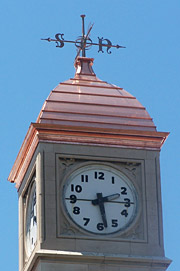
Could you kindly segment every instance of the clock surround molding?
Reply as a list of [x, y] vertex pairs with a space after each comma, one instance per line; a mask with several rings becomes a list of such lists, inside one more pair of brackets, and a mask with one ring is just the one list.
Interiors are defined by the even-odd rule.
[[[124, 241], [128, 241], [131, 239], [138, 242], [147, 242], [146, 218], [145, 206], [143, 196], [145, 192], [142, 180], [143, 176], [143, 170], [144, 164], [143, 160], [138, 160], [133, 161], [132, 159], [124, 159], [96, 157], [87, 157], [83, 156], [69, 157], [68, 155], [56, 154], [56, 174], [57, 196], [56, 194], [57, 202], [57, 238], [77, 238], [82, 239], [101, 240]], [[105, 235], [100, 235], [91, 233], [84, 230], [76, 225], [68, 216], [65, 210], [62, 197], [63, 187], [66, 182], [68, 177], [74, 172], [79, 169], [89, 165], [106, 165], [111, 167], [122, 173], [124, 175], [131, 181], [137, 192], [138, 196], [138, 208], [136, 216], [132, 223], [128, 227], [121, 231]]]

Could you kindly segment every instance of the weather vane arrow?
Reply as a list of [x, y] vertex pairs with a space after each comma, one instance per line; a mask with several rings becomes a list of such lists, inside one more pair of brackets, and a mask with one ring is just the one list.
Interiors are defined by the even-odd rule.
[[76, 58], [79, 56], [81, 51], [82, 51], [82, 56], [85, 57], [86, 57], [86, 50], [87, 50], [92, 46], [98, 46], [99, 48], [98, 53], [100, 52], [104, 53], [103, 48], [104, 47], [105, 47], [108, 54], [112, 54], [111, 53], [110, 49], [113, 47], [118, 49], [121, 48], [126, 48], [126, 47], [118, 45], [113, 45], [109, 39], [105, 39], [102, 37], [98, 37], [98, 41], [99, 42], [95, 43], [91, 40], [89, 36], [94, 24], [90, 24], [90, 26], [87, 32], [87, 34], [85, 34], [85, 26], [84, 21], [85, 15], [81, 15], [82, 21], [82, 36], [78, 37], [75, 41], [71, 40], [65, 40], [63, 36], [65, 35], [61, 33], [59, 33], [55, 34], [55, 39], [51, 39], [50, 37], [45, 39], [41, 39], [41, 40], [45, 40], [49, 42], [54, 42], [56, 43], [56, 47], [60, 48], [64, 47], [64, 44], [67, 43], [74, 43], [78, 50], [77, 53]]

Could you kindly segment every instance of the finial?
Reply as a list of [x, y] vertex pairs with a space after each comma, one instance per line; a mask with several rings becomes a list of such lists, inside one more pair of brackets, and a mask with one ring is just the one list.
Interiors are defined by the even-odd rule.
[[51, 39], [50, 37], [45, 39], [41, 39], [41, 40], [45, 40], [49, 42], [54, 42], [56, 43], [56, 47], [60, 48], [64, 47], [64, 44], [67, 43], [74, 43], [77, 48], [77, 54], [75, 59], [77, 59], [77, 58], [80, 54], [82, 51], [82, 57], [86, 57], [86, 50], [87, 50], [92, 46], [98, 46], [99, 48], [98, 53], [100, 52], [104, 53], [103, 49], [106, 48], [107, 53], [110, 54], [112, 54], [111, 53], [110, 49], [114, 47], [115, 48], [119, 49], [120, 48], [126, 48], [126, 47], [118, 45], [113, 45], [110, 40], [102, 37], [98, 37], [98, 42], [96, 43], [92, 41], [90, 37], [90, 33], [92, 29], [94, 24], [90, 24], [90, 26], [87, 32], [87, 34], [85, 34], [85, 25], [84, 18], [85, 20], [85, 15], [81, 15], [82, 21], [82, 36], [79, 37], [75, 40], [65, 40], [64, 38], [64, 34], [60, 33], [55, 34], [55, 39]]
[[77, 57], [74, 64], [76, 71], [75, 78], [79, 78], [78, 77], [83, 75], [90, 76], [95, 76], [95, 74], [92, 67], [94, 59], [92, 58], [82, 57], [78, 56], [80, 57]]

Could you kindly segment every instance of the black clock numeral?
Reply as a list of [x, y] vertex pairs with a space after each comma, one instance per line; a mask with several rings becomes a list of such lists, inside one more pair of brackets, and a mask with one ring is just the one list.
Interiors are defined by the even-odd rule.
[[81, 175], [81, 182], [88, 182], [88, 175]]
[[121, 194], [123, 195], [127, 195], [127, 188], [125, 187], [121, 187]]
[[74, 192], [74, 191], [78, 193], [80, 193], [82, 190], [82, 186], [80, 185], [76, 185], [76, 186], [73, 184], [71, 184], [71, 191]]
[[124, 206], [126, 207], [130, 207], [130, 203], [131, 205], [130, 200], [131, 199], [125, 198], [124, 198], [125, 204]]
[[122, 216], [123, 214], [126, 218], [128, 215], [128, 214], [127, 210], [124, 209], [121, 213]]
[[115, 182], [115, 177], [112, 177], [112, 184], [116, 183]]
[[74, 207], [73, 209], [73, 213], [77, 215], [80, 214], [80, 208], [78, 207]]
[[104, 180], [104, 173], [102, 172], [94, 172], [94, 178], [100, 180]]
[[112, 227], [118, 227], [118, 220], [116, 219], [112, 219]]
[[78, 198], [74, 195], [70, 195], [70, 203], [76, 203], [77, 199]]
[[103, 223], [99, 223], [97, 224], [97, 228], [99, 231], [103, 231], [104, 229], [104, 224]]
[[87, 226], [88, 222], [89, 224], [90, 218], [83, 218], [84, 222], [85, 220], [84, 226]]

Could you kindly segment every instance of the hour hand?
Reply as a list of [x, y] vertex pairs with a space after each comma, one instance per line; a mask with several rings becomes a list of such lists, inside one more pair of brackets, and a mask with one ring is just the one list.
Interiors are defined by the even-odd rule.
[[103, 201], [106, 202], [116, 199], [121, 195], [118, 193], [116, 193], [105, 197], [103, 197]]

